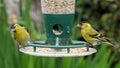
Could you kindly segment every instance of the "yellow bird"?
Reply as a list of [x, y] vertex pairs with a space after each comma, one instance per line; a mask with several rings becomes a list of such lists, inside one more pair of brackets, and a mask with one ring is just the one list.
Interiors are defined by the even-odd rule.
[[[94, 29], [88, 22], [84, 22], [82, 23], [77, 24], [77, 28], [78, 26], [80, 28], [82, 37], [85, 39], [88, 44], [89, 47], [92, 46], [92, 47], [96, 45], [101, 43], [102, 42], [106, 43], [112, 46], [110, 46], [113, 50], [115, 47], [111, 42], [110, 40], [109, 40], [101, 34]], [[87, 48], [88, 51], [90, 49], [88, 48]]]
[[21, 48], [24, 48], [26, 46], [28, 41], [29, 41], [30, 37], [30, 36], [26, 29], [24, 28], [26, 27], [23, 27], [18, 24], [14, 24], [11, 26], [11, 30], [13, 34], [14, 38], [19, 44]]

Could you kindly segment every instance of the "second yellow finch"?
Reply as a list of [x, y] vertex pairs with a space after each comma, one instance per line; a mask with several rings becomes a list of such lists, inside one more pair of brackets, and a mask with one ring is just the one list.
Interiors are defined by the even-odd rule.
[[94, 46], [102, 42], [106, 43], [110, 45], [111, 45], [112, 48], [116, 47], [114, 46], [113, 45], [110, 40], [109, 40], [101, 34], [94, 29], [88, 22], [85, 22], [77, 24], [77, 28], [78, 26], [80, 28], [82, 37], [88, 42], [89, 46]]

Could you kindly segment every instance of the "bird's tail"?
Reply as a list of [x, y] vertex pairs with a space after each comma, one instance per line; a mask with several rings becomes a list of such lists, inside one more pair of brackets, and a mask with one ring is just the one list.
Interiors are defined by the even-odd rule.
[[103, 37], [99, 39], [110, 46], [109, 47], [113, 50], [117, 49], [116, 48], [116, 47], [110, 40], [103, 36], [100, 37]]
[[113, 51], [117, 48], [116, 47], [113, 43], [109, 42], [104, 42], [109, 45], [109, 46]]

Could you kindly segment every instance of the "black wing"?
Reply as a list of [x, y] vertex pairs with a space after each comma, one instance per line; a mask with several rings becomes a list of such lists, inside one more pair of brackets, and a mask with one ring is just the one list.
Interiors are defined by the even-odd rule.
[[110, 43], [112, 42], [103, 35], [101, 34], [92, 34], [94, 35], [89, 35], [92, 37], [104, 42], [109, 42]]

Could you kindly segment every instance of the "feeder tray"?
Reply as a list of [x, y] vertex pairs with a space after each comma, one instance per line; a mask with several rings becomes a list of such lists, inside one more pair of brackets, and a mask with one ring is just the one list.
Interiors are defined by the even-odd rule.
[[71, 48], [69, 53], [68, 54], [67, 49], [59, 49], [57, 50], [53, 48], [39, 48], [41, 47], [36, 48], [36, 52], [34, 51], [32, 46], [28, 46], [30, 47], [21, 48], [20, 51], [20, 52], [24, 52], [23, 53], [35, 56], [41, 56], [54, 57], [72, 57], [77, 56], [75, 57], [79, 56], [83, 56], [90, 55], [98, 51], [95, 50], [97, 49], [91, 48], [90, 47], [88, 52], [86, 48], [87, 47], [77, 48]]
[[97, 52], [97, 50], [93, 48], [89, 48], [89, 51], [87, 51], [87, 47], [83, 47], [87, 44], [86, 43], [82, 41], [78, 41], [72, 40], [72, 45], [64, 45], [66, 46], [62, 45], [64, 46], [52, 45], [46, 45], [46, 42], [44, 41], [36, 41], [33, 43], [31, 43], [31, 42], [27, 44], [30, 45], [24, 48], [20, 48], [20, 52], [24, 52], [23, 53], [35, 56], [42, 56], [57, 57], [67, 57], [80, 56], [84, 56], [92, 54], [96, 52]]

